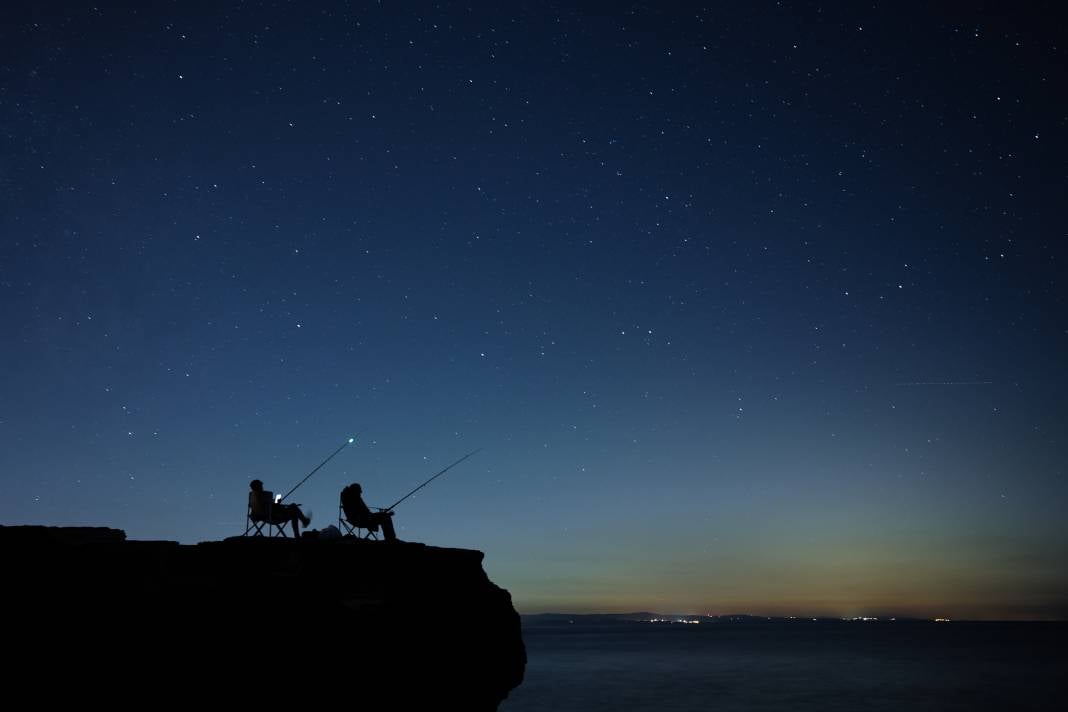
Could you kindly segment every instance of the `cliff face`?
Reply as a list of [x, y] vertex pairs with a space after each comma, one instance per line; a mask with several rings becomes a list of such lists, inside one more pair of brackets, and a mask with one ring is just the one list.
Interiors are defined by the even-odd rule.
[[526, 660], [519, 620], [507, 591], [494, 585], [482, 570], [482, 552], [362, 540], [306, 541], [241, 537], [189, 546], [168, 542], [127, 541], [120, 530], [0, 526], [0, 550], [4, 571], [1, 599], [9, 622], [5, 647], [16, 654], [4, 677], [56, 698], [120, 700], [208, 704], [230, 698], [256, 706], [317, 705], [336, 699], [345, 707], [383, 706], [395, 709], [443, 707], [465, 710], [493, 710], [522, 679]]

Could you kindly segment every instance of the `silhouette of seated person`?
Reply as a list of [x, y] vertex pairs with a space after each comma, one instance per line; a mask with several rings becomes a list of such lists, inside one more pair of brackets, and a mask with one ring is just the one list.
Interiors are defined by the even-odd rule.
[[263, 490], [263, 483], [255, 478], [250, 484], [250, 496], [251, 520], [256, 521], [261, 521], [281, 527], [287, 523], [291, 523], [293, 532], [295, 538], [300, 539], [299, 523], [306, 527], [310, 524], [311, 519], [302, 512], [298, 504], [282, 504], [273, 502], [273, 492]]
[[371, 511], [362, 499], [362, 489], [360, 484], [353, 483], [343, 489], [341, 495], [341, 504], [346, 518], [350, 524], [356, 527], [366, 529], [372, 532], [377, 532], [381, 526], [386, 541], [397, 541], [392, 520], [393, 512], [388, 510]]

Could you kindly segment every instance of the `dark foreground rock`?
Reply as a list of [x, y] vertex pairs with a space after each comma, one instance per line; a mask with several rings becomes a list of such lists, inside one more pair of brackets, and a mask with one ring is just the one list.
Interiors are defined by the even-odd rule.
[[361, 708], [493, 710], [522, 679], [526, 660], [519, 619], [507, 591], [492, 584], [481, 567], [482, 552], [360, 540], [306, 541], [243, 537], [185, 547], [173, 542], [128, 541], [120, 530], [0, 526], [3, 578], [0, 598], [7, 621], [5, 678], [17, 689], [32, 690], [39, 701], [214, 705], [233, 699], [256, 707], [341, 705]]

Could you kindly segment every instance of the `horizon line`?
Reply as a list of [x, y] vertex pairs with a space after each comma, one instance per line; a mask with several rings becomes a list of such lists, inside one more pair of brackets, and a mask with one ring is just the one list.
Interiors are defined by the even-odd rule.
[[1068, 618], [955, 618], [951, 616], [930, 617], [911, 615], [865, 615], [849, 616], [819, 615], [773, 615], [735, 612], [731, 613], [662, 613], [654, 611], [640, 610], [624, 612], [592, 612], [578, 613], [562, 611], [546, 611], [535, 613], [519, 613], [520, 617], [543, 616], [565, 616], [576, 617], [599, 616], [613, 616], [620, 617], [649, 615], [671, 617], [716, 618], [743, 617], [747, 618], [810, 621], [875, 622], [910, 621], [966, 623], [1067, 623]]

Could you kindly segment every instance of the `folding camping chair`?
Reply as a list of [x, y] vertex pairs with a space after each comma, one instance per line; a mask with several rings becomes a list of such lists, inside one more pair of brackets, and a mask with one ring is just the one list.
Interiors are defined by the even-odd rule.
[[348, 521], [345, 517], [342, 504], [339, 501], [339, 511], [338, 516], [339, 528], [345, 535], [349, 535], [361, 539], [372, 539], [377, 540], [377, 536], [375, 532], [368, 528], [359, 526]]
[[[260, 536], [288, 538], [284, 528], [288, 522], [275, 523], [272, 515], [273, 501], [273, 493], [269, 491], [256, 492], [250, 490], [247, 511], [245, 536]], [[267, 527], [267, 534], [262, 530]]]

